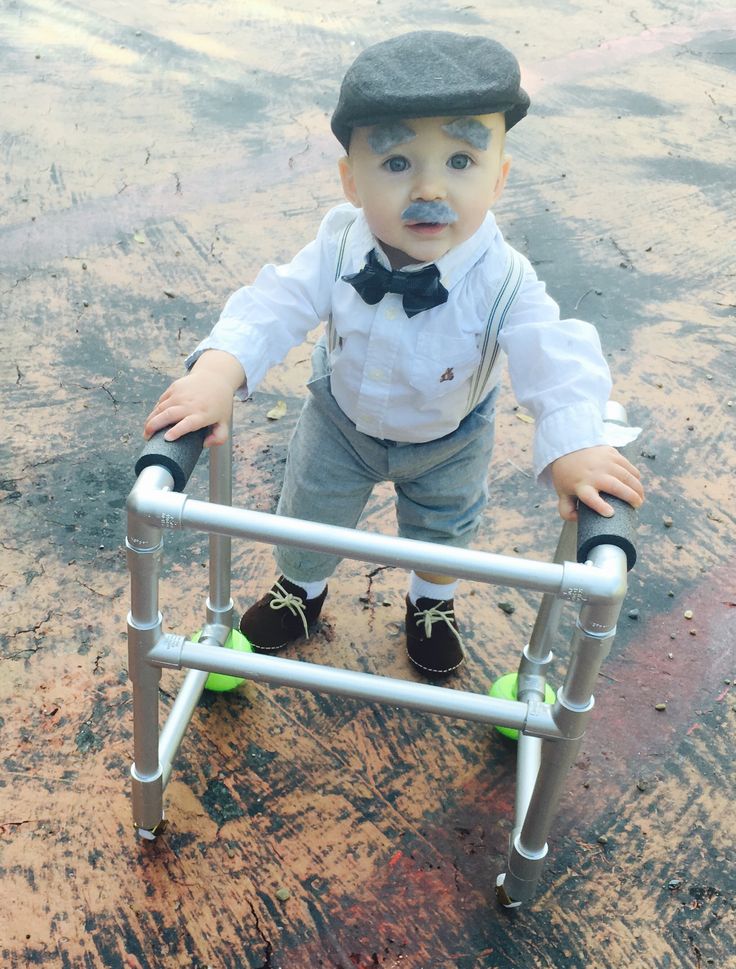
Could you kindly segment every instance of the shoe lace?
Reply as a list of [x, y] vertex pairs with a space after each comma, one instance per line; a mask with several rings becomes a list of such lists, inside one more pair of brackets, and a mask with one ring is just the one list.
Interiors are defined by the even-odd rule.
[[272, 597], [269, 605], [271, 609], [276, 610], [287, 608], [292, 614], [300, 619], [304, 628], [305, 636], [309, 635], [308, 626], [305, 613], [305, 604], [302, 598], [288, 591], [277, 581], [274, 585], [271, 592]]
[[414, 619], [417, 626], [424, 625], [424, 633], [427, 638], [431, 638], [432, 632], [432, 624], [439, 622], [445, 622], [462, 647], [463, 641], [455, 624], [454, 617], [454, 612], [452, 608], [443, 610], [440, 607], [444, 604], [441, 602], [437, 605], [425, 610], [418, 610], [415, 614]]

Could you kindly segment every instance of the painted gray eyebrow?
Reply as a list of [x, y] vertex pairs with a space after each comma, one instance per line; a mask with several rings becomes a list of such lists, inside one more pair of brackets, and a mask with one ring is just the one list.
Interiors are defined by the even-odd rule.
[[406, 143], [416, 137], [416, 133], [407, 125], [401, 122], [388, 122], [383, 124], [376, 125], [367, 135], [367, 140], [370, 148], [377, 154], [382, 154], [401, 144]]
[[473, 147], [483, 151], [488, 148], [492, 133], [484, 124], [474, 118], [460, 117], [441, 127], [450, 137], [464, 141]]

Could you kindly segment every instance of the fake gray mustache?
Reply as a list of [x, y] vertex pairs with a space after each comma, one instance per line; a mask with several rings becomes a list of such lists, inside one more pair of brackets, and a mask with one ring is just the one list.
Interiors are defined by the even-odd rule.
[[458, 215], [447, 203], [440, 201], [419, 201], [410, 204], [401, 215], [402, 222], [418, 222], [451, 224], [458, 220]]

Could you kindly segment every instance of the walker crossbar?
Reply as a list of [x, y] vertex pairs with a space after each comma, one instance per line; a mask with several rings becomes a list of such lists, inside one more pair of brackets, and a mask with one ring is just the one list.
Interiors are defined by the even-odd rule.
[[451, 574], [461, 578], [556, 594], [577, 601], [609, 601], [618, 598], [620, 590], [616, 576], [612, 587], [609, 577], [577, 563], [554, 564], [407, 539], [229, 507], [192, 499], [182, 494], [134, 489], [128, 507], [138, 514], [142, 521], [160, 528], [191, 528], [206, 532], [250, 539], [271, 544], [291, 545], [338, 554], [342, 557], [424, 571]]
[[162, 668], [189, 669], [226, 674], [259, 681], [387, 704], [458, 718], [521, 729], [533, 736], [561, 738], [562, 734], [555, 724], [549, 706], [535, 701], [526, 702], [496, 699], [486, 695], [451, 690], [441, 687], [254, 653], [238, 653], [189, 641], [180, 636], [164, 635], [149, 653], [149, 663]]
[[[127, 552], [131, 581], [131, 607], [128, 619], [129, 673], [133, 690], [134, 762], [131, 769], [134, 824], [142, 837], [152, 839], [163, 829], [163, 793], [171, 775], [173, 763], [210, 672], [486, 723], [519, 731], [515, 819], [506, 871], [495, 882], [500, 903], [512, 908], [534, 897], [547, 851], [547, 840], [569, 767], [573, 762], [594, 704], [593, 690], [598, 673], [611, 647], [626, 589], [626, 574], [636, 557], [632, 541], [634, 520], [626, 509], [616, 513], [622, 523], [585, 521], [585, 562], [575, 562], [575, 526], [566, 522], [552, 563], [443, 546], [233, 508], [231, 504], [232, 461], [230, 444], [210, 449], [210, 502], [198, 501], [181, 493], [201, 451], [202, 433], [183, 441], [181, 462], [176, 443], [150, 441], [136, 466], [137, 480], [128, 500]], [[544, 592], [532, 635], [522, 654], [514, 696], [501, 698], [266, 655], [223, 649], [232, 628], [233, 604], [230, 595], [231, 536], [332, 552], [346, 558], [454, 575], [472, 580]], [[158, 596], [163, 529], [188, 528], [210, 533], [210, 572], [205, 621], [198, 641], [164, 631]], [[572, 636], [568, 669], [553, 705], [545, 701], [546, 678], [564, 600], [579, 603], [580, 611]], [[159, 682], [162, 668], [189, 670], [159, 736]]]

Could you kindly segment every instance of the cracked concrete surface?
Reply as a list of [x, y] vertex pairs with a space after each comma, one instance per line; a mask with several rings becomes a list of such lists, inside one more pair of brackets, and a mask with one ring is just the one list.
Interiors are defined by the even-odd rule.
[[[726, 1], [619, 4], [578, 0], [510, 6], [321, 1], [284, 4], [89, 0], [18, 0], [1, 8], [4, 180], [0, 186], [0, 369], [3, 403], [0, 449], [0, 875], [0, 959], [2, 965], [141, 969], [403, 967], [407, 969], [598, 969], [727, 966], [735, 949], [732, 766], [736, 714], [734, 527], [734, 277], [732, 252], [735, 14]], [[548, 864], [537, 901], [511, 916], [495, 908], [491, 882], [502, 869], [513, 819], [512, 748], [478, 725], [246, 683], [231, 695], [204, 697], [187, 734], [167, 792], [168, 831], [152, 846], [134, 840], [128, 794], [132, 717], [125, 639], [127, 596], [123, 511], [144, 415], [234, 289], [267, 262], [287, 259], [311, 237], [322, 214], [340, 198], [328, 118], [342, 73], [359, 48], [411, 26], [491, 33], [518, 51], [534, 111], [510, 136], [512, 179], [496, 213], [507, 237], [533, 261], [563, 310], [595, 321], [615, 376], [615, 395], [644, 429], [640, 459], [649, 495], [641, 515], [640, 554], [613, 652], [601, 676], [594, 716], [553, 830]], [[332, 581], [321, 632], [290, 656], [412, 679], [403, 656], [403, 576], [399, 570], [345, 562]], [[507, 390], [499, 408], [491, 503], [478, 545], [506, 554], [549, 559], [558, 534], [553, 501], [529, 476], [530, 429]], [[294, 350], [251, 401], [235, 408], [235, 492], [240, 505], [272, 511], [308, 368], [309, 346]], [[478, 691], [515, 666], [537, 609], [532, 594], [466, 584], [457, 598], [470, 656], [455, 688]], [[160, 596], [167, 629], [188, 634], [203, 622], [207, 547], [203, 536], [170, 535]], [[233, 575], [238, 607], [253, 601], [273, 572], [269, 549], [236, 542]], [[392, 493], [379, 487], [366, 513], [365, 528], [392, 530]], [[181, 677], [166, 671], [161, 684], [161, 709], [170, 710]], [[193, 476], [190, 493], [205, 495], [206, 468]], [[275, 423], [264, 415], [281, 398], [288, 413]]]

